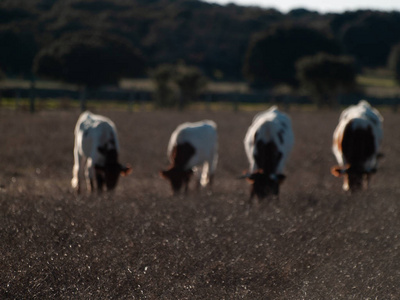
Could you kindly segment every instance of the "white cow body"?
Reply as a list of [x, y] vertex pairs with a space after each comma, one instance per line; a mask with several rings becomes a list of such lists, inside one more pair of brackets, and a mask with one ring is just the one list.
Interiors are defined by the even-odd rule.
[[94, 114], [87, 111], [80, 115], [75, 128], [74, 162], [73, 173], [73, 177], [71, 183], [72, 187], [80, 191], [80, 174], [82, 169], [85, 168], [85, 174], [88, 190], [94, 190], [93, 181], [96, 175], [97, 176], [95, 168], [105, 168], [107, 164], [110, 165], [107, 158], [109, 153], [113, 153], [112, 163], [112, 167], [121, 167], [117, 161], [119, 150], [119, 146], [116, 128], [113, 122], [109, 119], [103, 116]]
[[[285, 114], [279, 111], [276, 106], [272, 106], [269, 110], [259, 113], [253, 118], [253, 122], [247, 132], [244, 141], [244, 145], [247, 157], [250, 164], [249, 171], [253, 173], [262, 167], [258, 166], [255, 160], [255, 156], [257, 155], [257, 149], [256, 144], [259, 140], [265, 143], [265, 144], [272, 141], [277, 146], [278, 150], [282, 153], [282, 157], [275, 171], [276, 175], [282, 173], [287, 159], [290, 153], [294, 143], [294, 137], [290, 118]], [[279, 136], [281, 133], [282, 143]]]
[[[214, 121], [207, 120], [191, 123], [187, 122], [180, 125], [173, 132], [169, 141], [167, 155], [171, 163], [170, 169], [177, 170], [180, 172], [189, 172], [196, 169], [198, 167], [202, 167], [202, 171], [199, 179], [202, 186], [207, 185], [211, 180], [216, 168], [218, 159], [218, 143], [217, 126]], [[171, 180], [171, 176], [165, 176], [169, 172], [164, 170], [162, 176]], [[184, 147], [189, 147], [190, 153], [186, 150], [181, 150]], [[182, 176], [178, 174], [179, 182]]]
[[[344, 172], [350, 168], [357, 168], [357, 172], [361, 174], [368, 174], [376, 172], [378, 155], [383, 136], [383, 131], [382, 126], [383, 118], [375, 108], [371, 107], [369, 103], [362, 99], [357, 105], [353, 105], [344, 110], [340, 115], [339, 122], [333, 134], [333, 139], [332, 150], [340, 167], [335, 167], [336, 171], [340, 169]], [[343, 188], [346, 190], [350, 189], [348, 180], [345, 179]], [[331, 172], [336, 176], [340, 176], [339, 172]], [[363, 135], [363, 137], [356, 137], [354, 131], [359, 136]], [[353, 141], [354, 145], [348, 146]]]
[[[347, 108], [341, 113], [338, 124], [334, 132], [333, 139], [334, 140], [332, 150], [340, 166], [344, 167], [348, 163], [343, 155], [339, 141], [341, 141], [346, 127], [351, 120], [354, 129], [360, 128], [361, 129], [365, 129], [369, 126], [371, 126], [374, 138], [374, 143], [377, 151], [379, 150], [383, 136], [383, 131], [382, 126], [383, 118], [380, 113], [367, 102], [365, 100], [361, 100], [357, 105], [353, 105]], [[376, 156], [373, 156], [366, 161], [364, 166], [366, 170], [370, 170], [376, 167]]]
[[245, 150], [249, 163], [249, 171], [246, 176], [253, 184], [250, 201], [255, 194], [261, 199], [271, 193], [275, 195], [279, 195], [279, 186], [285, 177], [283, 174], [283, 170], [294, 143], [294, 137], [290, 118], [285, 114], [279, 111], [277, 107], [273, 106], [269, 110], [259, 113], [253, 118], [253, 122], [249, 128], [244, 139], [244, 144]]

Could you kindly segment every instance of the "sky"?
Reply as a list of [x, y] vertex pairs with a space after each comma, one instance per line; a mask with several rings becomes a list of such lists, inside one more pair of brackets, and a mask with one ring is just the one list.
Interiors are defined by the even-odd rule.
[[230, 3], [234, 3], [238, 5], [251, 6], [259, 6], [265, 8], [274, 8], [284, 13], [285, 13], [295, 8], [304, 8], [322, 13], [333, 12], [343, 12], [347, 10], [369, 9], [387, 11], [394, 11], [392, 10], [400, 11], [400, 0], [208, 0], [205, 2], [216, 3], [223, 5]]

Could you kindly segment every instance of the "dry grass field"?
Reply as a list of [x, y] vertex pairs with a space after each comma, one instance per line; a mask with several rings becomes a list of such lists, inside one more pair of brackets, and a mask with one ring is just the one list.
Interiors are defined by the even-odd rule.
[[[341, 181], [330, 174], [330, 167], [336, 163], [330, 149], [332, 134], [341, 111], [311, 111], [292, 109], [289, 113], [292, 118], [295, 135], [295, 145], [286, 169], [287, 179], [282, 187], [280, 201], [266, 201], [256, 205], [246, 214], [245, 203], [249, 195], [249, 187], [246, 181], [236, 179], [248, 166], [243, 147], [242, 140], [255, 112], [206, 111], [161, 111], [147, 112], [95, 111], [113, 119], [118, 128], [121, 147], [121, 163], [131, 163], [134, 169], [130, 176], [122, 179], [113, 194], [75, 196], [70, 188], [73, 160], [73, 128], [79, 115], [78, 111], [42, 111], [33, 115], [16, 111], [0, 111], [0, 299], [297, 299], [399, 299], [400, 291], [400, 144], [399, 115], [385, 109], [383, 159], [369, 191], [348, 195], [341, 190]], [[159, 177], [158, 171], [167, 166], [166, 149], [170, 134], [180, 122], [201, 120], [207, 118], [216, 120], [219, 132], [220, 159], [212, 192], [206, 190], [172, 198], [167, 182]]]

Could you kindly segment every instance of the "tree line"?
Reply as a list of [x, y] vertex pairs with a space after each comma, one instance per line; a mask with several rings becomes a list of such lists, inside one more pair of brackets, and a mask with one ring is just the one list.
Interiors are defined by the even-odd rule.
[[[329, 91], [342, 92], [353, 89], [356, 75], [364, 68], [390, 67], [400, 75], [400, 13], [365, 10], [323, 14], [300, 8], [284, 14], [277, 10], [238, 6], [233, 4], [223, 6], [195, 0], [75, 0], [68, 1], [54, 0], [2, 0], [0, 6], [0, 75], [26, 78], [47, 77], [88, 87], [115, 84], [121, 77], [137, 77], [152, 76], [158, 85], [158, 101], [163, 104], [171, 103], [169, 97], [174, 94], [180, 106], [184, 106], [185, 100], [194, 97], [191, 91], [198, 91], [205, 83], [205, 77], [215, 80], [247, 81], [254, 89], [286, 84], [295, 88], [302, 87], [312, 93], [319, 102], [329, 97]], [[178, 97], [174, 89], [179, 89]]]

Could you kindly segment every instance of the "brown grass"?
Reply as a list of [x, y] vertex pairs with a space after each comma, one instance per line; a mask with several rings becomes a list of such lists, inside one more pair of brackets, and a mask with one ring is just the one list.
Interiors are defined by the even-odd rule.
[[[340, 111], [290, 111], [293, 120], [296, 142], [287, 166], [287, 176], [279, 201], [266, 202], [254, 207], [246, 216], [245, 205], [249, 191], [247, 182], [235, 179], [248, 166], [242, 144], [243, 137], [255, 112], [137, 112], [98, 111], [114, 120], [119, 130], [122, 163], [130, 162], [135, 170], [129, 177], [123, 178], [114, 194], [75, 197], [69, 186], [72, 169], [73, 129], [78, 116], [78, 111], [40, 112], [34, 115], [18, 112], [0, 111], [0, 299], [67, 298], [80, 299], [298, 299], [397, 299], [400, 292], [400, 240], [399, 236], [400, 220], [400, 183], [398, 179], [400, 143], [399, 115], [383, 111], [385, 136], [383, 148], [385, 156], [369, 191], [350, 196], [341, 191], [341, 182], [328, 173], [335, 161], [330, 149], [331, 139]], [[170, 133], [180, 122], [205, 118], [213, 119], [218, 123], [220, 142], [220, 159], [213, 192], [190, 193], [187, 197], [171, 197], [167, 182], [158, 177], [158, 171], [167, 165], [166, 149]]]

